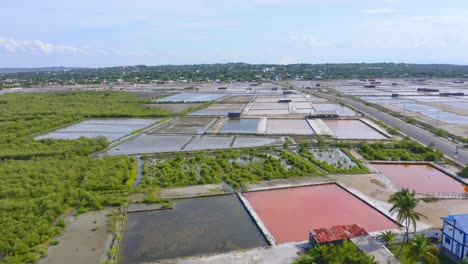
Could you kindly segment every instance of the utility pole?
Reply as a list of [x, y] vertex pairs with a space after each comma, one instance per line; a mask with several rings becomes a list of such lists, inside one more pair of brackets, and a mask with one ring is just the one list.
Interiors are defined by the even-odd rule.
[[439, 127], [438, 129], [439, 125], [439, 116], [437, 116], [436, 129], [436, 136], [438, 133]]
[[460, 143], [457, 143], [455, 153], [455, 158], [453, 158], [457, 161], [458, 161], [459, 149], [459, 147]]

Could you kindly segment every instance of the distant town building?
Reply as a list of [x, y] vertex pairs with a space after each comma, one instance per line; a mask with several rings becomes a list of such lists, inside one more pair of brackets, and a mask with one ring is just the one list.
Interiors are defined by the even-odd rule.
[[455, 257], [458, 261], [462, 259], [468, 259], [468, 214], [461, 214], [459, 215], [451, 215], [442, 218], [443, 222], [442, 237], [442, 252], [450, 257], [450, 256]]
[[310, 118], [315, 118], [328, 119], [332, 119], [339, 118], [340, 117], [337, 111], [317, 111], [312, 113], [307, 117]]
[[229, 118], [240, 118], [241, 114], [241, 112], [229, 112], [228, 115]]
[[283, 94], [295, 94], [298, 92], [296, 90], [290, 89], [288, 90], [283, 90]]
[[439, 93], [440, 96], [464, 96], [464, 93], [462, 92], [442, 92], [444, 93]]
[[439, 92], [439, 89], [431, 88], [417, 88], [417, 91], [420, 92]]

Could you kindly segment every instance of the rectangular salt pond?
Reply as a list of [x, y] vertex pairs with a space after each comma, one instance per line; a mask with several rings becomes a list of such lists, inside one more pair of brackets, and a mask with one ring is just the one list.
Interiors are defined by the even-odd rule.
[[322, 120], [333, 133], [336, 138], [343, 139], [386, 139], [386, 137], [374, 129], [359, 120], [336, 120], [324, 119]]
[[262, 146], [281, 145], [285, 142], [283, 138], [262, 137], [241, 137], [237, 136], [234, 141], [233, 145], [231, 146], [234, 148], [257, 147]]
[[269, 118], [267, 121], [267, 125], [266, 134], [295, 134], [310, 135], [314, 134], [314, 133], [308, 122], [304, 119], [273, 119]]
[[394, 163], [372, 163], [372, 166], [378, 170], [394, 184], [398, 188], [408, 188], [414, 190], [418, 193], [423, 193], [427, 194], [436, 193], [447, 193], [447, 194], [468, 192], [468, 186], [460, 182], [439, 170], [428, 164], [416, 164]]
[[453, 124], [468, 124], [468, 118], [467, 116], [463, 116], [447, 112], [441, 112], [443, 111], [439, 112], [424, 112], [423, 114], [434, 119], [438, 119], [443, 122]]
[[289, 109], [289, 104], [287, 103], [254, 103], [251, 107], [250, 109], [253, 110], [262, 110], [271, 109], [278, 110], [285, 109]]
[[364, 101], [376, 104], [408, 104], [415, 103], [414, 101], [407, 99], [400, 99], [389, 97], [384, 97], [380, 98], [374, 97], [360, 97], [360, 99], [364, 100]]
[[95, 138], [99, 136], [104, 136], [111, 142], [123, 137], [131, 133], [136, 130], [146, 127], [156, 122], [156, 119], [125, 119], [93, 119], [87, 120], [52, 132], [45, 135], [41, 135], [36, 137], [37, 140], [48, 138], [59, 139], [77, 139], [80, 137], [86, 137]]
[[441, 111], [441, 109], [425, 105], [419, 104], [397, 104], [398, 107], [402, 109], [405, 109], [411, 111], [424, 113], [425, 112], [437, 111]]
[[292, 108], [297, 109], [312, 109], [312, 104], [309, 102], [294, 102], [290, 105], [292, 105]]
[[263, 116], [276, 115], [288, 115], [289, 113], [289, 109], [277, 109], [259, 110], [252, 110], [252, 109], [248, 111], [247, 115], [259, 115]]
[[135, 138], [125, 142], [107, 151], [107, 154], [112, 155], [129, 155], [150, 153], [165, 152], [178, 151], [191, 140], [193, 136], [189, 135], [162, 135], [146, 134], [142, 134]]
[[443, 103], [450, 106], [454, 106], [456, 107], [468, 109], [468, 102], [445, 102], [447, 103]]
[[259, 121], [259, 119], [255, 118], [248, 119], [244, 118], [246, 119], [229, 119], [227, 123], [223, 126], [219, 132], [222, 133], [256, 133]]
[[195, 116], [226, 116], [231, 112], [241, 112], [245, 105], [243, 104], [215, 104], [204, 109], [194, 112], [188, 115]]
[[325, 162], [330, 165], [341, 168], [348, 168], [355, 167], [358, 165], [352, 161], [350, 157], [347, 156], [344, 152], [337, 148], [331, 148], [329, 149], [309, 149], [310, 153], [314, 156], [315, 159], [320, 161]]
[[221, 100], [220, 99], [219, 103], [248, 103], [253, 99], [254, 95], [232, 95], [225, 97]]
[[182, 93], [174, 95], [167, 97], [161, 98], [154, 101], [155, 102], [205, 102], [214, 101], [224, 97], [228, 95], [226, 94], [210, 93]]
[[295, 242], [309, 240], [309, 230], [319, 228], [328, 228], [338, 225], [360, 224], [366, 231], [370, 232], [391, 229], [397, 229], [398, 225], [392, 220], [336, 184], [324, 184], [318, 185], [247, 192], [243, 194], [260, 218], [277, 243]]
[[351, 109], [347, 107], [336, 104], [314, 104], [313, 107], [314, 107], [316, 111], [335, 111], [341, 116], [355, 116], [356, 114], [356, 112]]
[[165, 133], [172, 134], [170, 133], [181, 134], [203, 134], [216, 120], [216, 118], [210, 117], [183, 117], [176, 119], [169, 122], [160, 127], [154, 128], [146, 133], [155, 134]]
[[280, 100], [278, 99], [284, 99], [284, 97], [282, 96], [257, 96], [255, 99], [255, 103], [276, 103]]
[[221, 136], [197, 136], [193, 138], [193, 140], [183, 149], [188, 151], [193, 150], [198, 150], [217, 149], [230, 148], [230, 146], [235, 137], [231, 136], [225, 136], [227, 137]]
[[468, 124], [468, 118], [467, 116], [463, 116], [448, 112], [446, 112], [438, 108], [420, 104], [396, 104], [399, 108], [422, 113], [424, 115], [433, 119], [438, 119], [443, 122], [453, 124]]
[[177, 258], [205, 254], [227, 252], [234, 250], [262, 247], [268, 245], [266, 240], [236, 195], [224, 195], [219, 196], [174, 200], [173, 209], [128, 214], [121, 241], [118, 254], [118, 264], [155, 262], [159, 260]]

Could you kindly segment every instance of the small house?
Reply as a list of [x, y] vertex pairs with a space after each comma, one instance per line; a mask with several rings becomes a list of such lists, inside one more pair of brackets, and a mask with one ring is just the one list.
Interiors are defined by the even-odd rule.
[[459, 215], [451, 215], [442, 218], [443, 222], [442, 237], [442, 252], [450, 257], [451, 256], [456, 258], [459, 260], [466, 258], [468, 259], [468, 214], [461, 214]]

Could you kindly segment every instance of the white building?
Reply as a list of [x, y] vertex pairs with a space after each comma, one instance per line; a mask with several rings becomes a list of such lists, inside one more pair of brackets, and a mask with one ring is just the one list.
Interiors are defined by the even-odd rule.
[[444, 222], [443, 223], [442, 246], [444, 250], [442, 251], [449, 251], [459, 259], [468, 258], [468, 214], [464, 214], [460, 215], [451, 215], [442, 218]]

